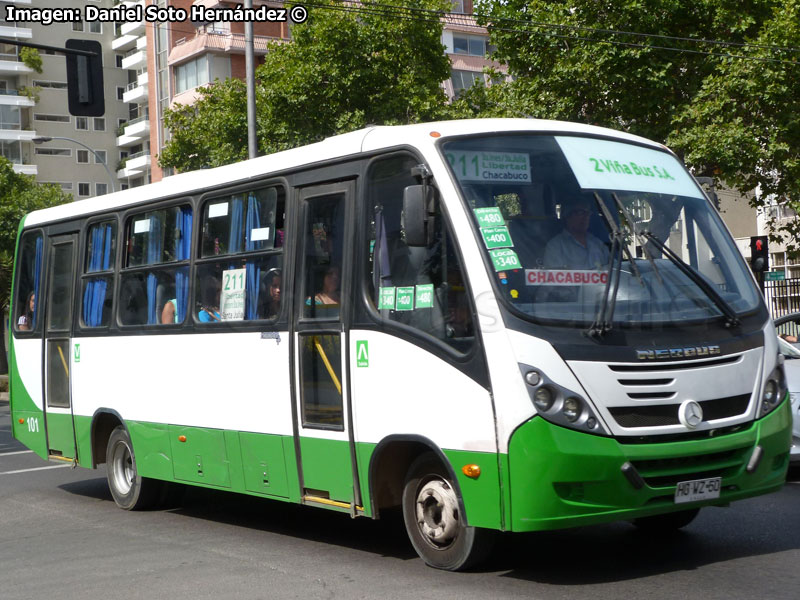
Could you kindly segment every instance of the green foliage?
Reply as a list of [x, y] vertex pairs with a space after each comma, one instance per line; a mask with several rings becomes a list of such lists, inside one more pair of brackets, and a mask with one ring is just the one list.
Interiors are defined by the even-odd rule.
[[32, 211], [64, 203], [71, 200], [71, 196], [64, 193], [58, 186], [37, 184], [32, 176], [15, 173], [11, 164], [7, 159], [0, 156], [0, 308], [8, 305], [11, 283], [11, 271], [19, 223], [26, 214]]
[[19, 53], [19, 57], [24, 64], [38, 73], [42, 73], [42, 59], [37, 49], [28, 47], [21, 47]]
[[[326, 0], [313, 7], [306, 23], [293, 26], [291, 42], [272, 44], [256, 74], [258, 151], [268, 153], [320, 140], [328, 136], [355, 130], [370, 124], [396, 124], [432, 120], [445, 115], [445, 97], [440, 84], [449, 77], [450, 68], [441, 43], [442, 23], [389, 18], [376, 12], [343, 11], [340, 1]], [[173, 137], [159, 158], [161, 165], [186, 170], [223, 164], [247, 158], [246, 101], [244, 84], [236, 80], [215, 83], [202, 91], [200, 100], [191, 107], [178, 106], [164, 120]], [[383, 0], [378, 4], [444, 10], [446, 5], [443, 0]], [[376, 2], [364, 2], [367, 9]]]
[[[687, 160], [700, 171], [713, 174], [744, 190], [760, 188], [761, 200], [753, 203], [764, 205], [764, 198], [772, 195], [780, 199], [793, 199], [794, 210], [800, 210], [800, 112], [796, 109], [800, 102], [800, 52], [776, 52], [765, 47], [800, 48], [800, 0], [786, 0], [774, 6], [751, 41], [759, 46], [740, 51], [753, 59], [779, 58], [790, 62], [779, 63], [737, 60], [721, 61], [713, 75], [705, 79], [696, 97], [675, 119], [675, 128], [668, 142], [685, 150]], [[800, 252], [800, 223], [795, 220], [788, 223], [773, 223], [776, 238], [783, 235], [790, 251]], [[780, 225], [782, 233], [776, 232]]]
[[[472, 88], [452, 105], [453, 115], [459, 118], [478, 116], [523, 116], [573, 121], [610, 127], [670, 144], [699, 175], [712, 175], [747, 192], [759, 186], [763, 193], [755, 203], [764, 205], [766, 192], [800, 199], [800, 91], [800, 53], [753, 46], [723, 45], [629, 35], [612, 35], [604, 29], [743, 44], [754, 44], [800, 48], [800, 0], [671, 0], [598, 2], [594, 0], [486, 0], [478, 3], [479, 21], [489, 26], [492, 43], [498, 48], [494, 57], [507, 65], [514, 81], [486, 88]], [[758, 62], [741, 58], [781, 59], [789, 62]], [[800, 233], [795, 223], [793, 239]], [[543, 22], [560, 27], [543, 27]]]

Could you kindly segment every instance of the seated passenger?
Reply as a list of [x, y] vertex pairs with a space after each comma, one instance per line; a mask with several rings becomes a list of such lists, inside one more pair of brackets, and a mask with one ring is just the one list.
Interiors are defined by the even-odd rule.
[[198, 312], [198, 320], [205, 323], [212, 322], [218, 322], [222, 320], [219, 308], [221, 289], [221, 285], [218, 279], [212, 276], [208, 276], [202, 283], [200, 291], [200, 309]]
[[33, 316], [35, 308], [35, 295], [33, 291], [31, 291], [28, 296], [22, 313], [18, 320], [18, 329], [26, 331], [33, 329]]
[[610, 255], [608, 247], [598, 238], [588, 231], [592, 212], [592, 204], [587, 198], [575, 197], [566, 201], [562, 206], [561, 219], [564, 223], [563, 231], [551, 239], [546, 246], [544, 258], [544, 265], [546, 269], [563, 269], [578, 270], [601, 269], [608, 265]]
[[[323, 279], [322, 290], [314, 296], [314, 303], [318, 305], [338, 305], [340, 302], [340, 296], [339, 287], [340, 279], [338, 266], [332, 265], [325, 270]], [[306, 303], [310, 305], [310, 298]]]

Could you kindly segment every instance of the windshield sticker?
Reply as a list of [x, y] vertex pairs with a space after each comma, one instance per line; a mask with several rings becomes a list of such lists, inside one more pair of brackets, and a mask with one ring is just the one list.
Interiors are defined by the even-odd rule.
[[[517, 253], [507, 247], [503, 249], [495, 249], [489, 251], [495, 270], [496, 271], [502, 271], [522, 268]], [[501, 279], [505, 279], [505, 277], [501, 277]]]
[[477, 208], [473, 211], [480, 227], [492, 227], [505, 225], [505, 221], [499, 208], [495, 207], [487, 207], [485, 208]]
[[647, 192], [700, 198], [704, 197], [696, 184], [677, 159], [665, 152], [624, 143], [577, 137], [567, 137], [557, 136], [556, 139], [582, 189], [600, 189]]
[[386, 287], [380, 288], [379, 303], [378, 310], [393, 310], [395, 307], [395, 292], [396, 288], [392, 286], [393, 287]]
[[458, 180], [462, 182], [490, 183], [501, 182], [531, 183], [530, 161], [528, 153], [518, 153], [479, 151], [468, 151], [454, 150], [446, 153], [447, 158]]
[[414, 309], [414, 293], [415, 289], [412, 285], [411, 287], [396, 287], [396, 311], [410, 311]]
[[592, 285], [605, 285], [608, 280], [608, 273], [604, 271], [590, 270], [525, 270], [526, 284], [530, 286], [540, 285], [557, 286]]
[[481, 228], [480, 230], [487, 248], [488, 249], [514, 247], [507, 226], [500, 226], [496, 227]]
[[433, 308], [434, 304], [434, 284], [423, 284], [421, 285], [417, 285], [415, 290], [416, 296], [415, 307], [416, 309], [429, 308]]

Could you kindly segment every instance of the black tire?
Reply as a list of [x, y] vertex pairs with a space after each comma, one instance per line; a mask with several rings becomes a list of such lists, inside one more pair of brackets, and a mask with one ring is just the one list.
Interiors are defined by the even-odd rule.
[[700, 508], [693, 509], [669, 513], [647, 517], [640, 518], [633, 520], [633, 524], [637, 527], [648, 532], [665, 533], [676, 531], [690, 524], [698, 515]]
[[120, 425], [113, 430], [108, 441], [106, 456], [107, 477], [109, 489], [116, 504], [121, 508], [127, 510], [141, 510], [151, 507], [158, 498], [161, 490], [161, 481], [141, 477], [137, 472], [135, 457], [130, 437], [126, 429]]
[[407, 474], [402, 497], [402, 509], [406, 530], [412, 544], [418, 554], [429, 566], [450, 571], [464, 570], [476, 565], [487, 557], [493, 546], [495, 531], [466, 526], [460, 508], [460, 500], [447, 472], [435, 455], [429, 453], [420, 456], [412, 464]]

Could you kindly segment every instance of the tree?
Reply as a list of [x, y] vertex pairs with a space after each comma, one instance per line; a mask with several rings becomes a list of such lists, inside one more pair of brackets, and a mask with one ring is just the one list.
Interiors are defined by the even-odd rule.
[[[700, 172], [716, 175], [730, 184], [745, 190], [759, 189], [760, 194], [752, 203], [763, 206], [771, 196], [788, 203], [800, 213], [800, 114], [796, 108], [800, 103], [800, 13], [800, 0], [787, 0], [775, 7], [763, 24], [754, 40], [757, 45], [744, 51], [752, 60], [732, 60], [722, 62], [711, 76], [707, 77], [695, 98], [674, 120], [675, 127], [668, 139], [670, 144], [685, 149], [686, 160]], [[773, 239], [783, 238], [788, 250], [793, 253], [800, 252], [800, 221], [795, 219], [782, 223], [772, 222]], [[775, 51], [775, 47], [796, 49], [792, 51]], [[785, 62], [770, 62], [777, 59]]]
[[[34, 177], [16, 173], [8, 159], [0, 156], [0, 313], [8, 309], [12, 282], [12, 273], [17, 234], [21, 220], [29, 212], [70, 201], [71, 197], [56, 186], [35, 183]], [[0, 343], [0, 373], [6, 373], [8, 369], [4, 343]]]
[[[798, 0], [677, 0], [601, 2], [594, 0], [486, 0], [478, 3], [479, 21], [489, 27], [496, 59], [506, 64], [514, 80], [487, 88], [472, 88], [452, 106], [455, 116], [526, 116], [566, 120], [606, 126], [670, 144], [698, 175], [712, 175], [747, 192], [760, 185], [762, 192], [800, 197], [798, 178], [800, 167], [800, 123], [796, 108], [799, 99]], [[663, 36], [655, 37], [619, 33], [634, 32]]]
[[[435, 119], [445, 114], [445, 97], [440, 83], [449, 76], [450, 67], [441, 42], [442, 26], [438, 19], [390, 18], [385, 11], [388, 5], [394, 12], [405, 6], [443, 11], [447, 4], [442, 0], [384, 0], [349, 6], [335, 0], [326, 0], [315, 5], [307, 22], [292, 27], [292, 41], [273, 43], [257, 71], [257, 112], [259, 151], [268, 153], [318, 141], [328, 136], [355, 130], [370, 124], [400, 124]], [[246, 156], [245, 88], [242, 82], [230, 80], [213, 84], [201, 92], [201, 99], [191, 107], [181, 106], [168, 113], [164, 123], [170, 128], [172, 138], [159, 158], [160, 164], [184, 170], [233, 162]]]

